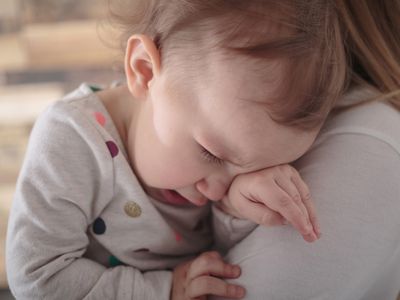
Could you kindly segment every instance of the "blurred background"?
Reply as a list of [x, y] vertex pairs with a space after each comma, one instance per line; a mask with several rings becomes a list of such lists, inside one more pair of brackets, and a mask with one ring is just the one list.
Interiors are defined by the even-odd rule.
[[51, 103], [84, 82], [107, 86], [113, 81], [124, 78], [118, 67], [119, 52], [104, 43], [112, 37], [111, 30], [103, 30], [107, 13], [107, 0], [82, 0], [78, 1], [68, 0], [0, 0], [0, 6], [0, 300], [13, 299], [7, 290], [7, 279], [5, 269], [5, 243], [8, 215], [12, 200], [15, 184], [24, 155], [32, 125], [40, 112]]

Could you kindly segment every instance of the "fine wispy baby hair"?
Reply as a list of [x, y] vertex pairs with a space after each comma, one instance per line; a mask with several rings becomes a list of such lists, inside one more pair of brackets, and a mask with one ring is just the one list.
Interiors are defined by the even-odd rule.
[[[303, 130], [312, 129], [321, 124], [346, 87], [347, 82], [345, 49], [343, 43], [342, 30], [338, 20], [337, 11], [333, 2], [320, 0], [304, 1], [283, 0], [275, 1], [253, 0], [242, 1], [238, 0], [174, 0], [170, 1], [150, 0], [138, 0], [132, 1], [110, 0], [110, 14], [121, 32], [120, 45], [123, 51], [131, 34], [140, 33], [151, 36], [161, 53], [162, 68], [180, 68], [176, 80], [182, 82], [189, 79], [195, 80], [195, 75], [203, 69], [207, 68], [207, 54], [218, 50], [227, 59], [235, 59], [238, 55], [245, 59], [258, 75], [267, 82], [273, 82], [275, 87], [273, 99], [262, 99], [272, 119], [279, 124], [296, 127]], [[279, 67], [282, 71], [274, 72]]]

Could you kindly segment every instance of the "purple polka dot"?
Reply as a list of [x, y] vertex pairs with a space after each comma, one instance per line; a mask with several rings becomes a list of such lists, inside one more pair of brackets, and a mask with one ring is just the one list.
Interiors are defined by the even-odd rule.
[[119, 150], [116, 144], [112, 141], [107, 141], [106, 144], [112, 157], [115, 157], [117, 154], [118, 156]]

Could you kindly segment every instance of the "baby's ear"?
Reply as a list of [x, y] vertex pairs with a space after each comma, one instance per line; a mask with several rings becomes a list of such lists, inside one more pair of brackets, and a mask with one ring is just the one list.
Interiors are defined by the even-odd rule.
[[139, 34], [140, 35], [133, 35], [128, 39], [125, 57], [125, 71], [128, 87], [134, 97], [139, 99], [145, 97], [150, 83], [159, 73], [160, 67], [160, 54], [155, 44], [148, 36]]

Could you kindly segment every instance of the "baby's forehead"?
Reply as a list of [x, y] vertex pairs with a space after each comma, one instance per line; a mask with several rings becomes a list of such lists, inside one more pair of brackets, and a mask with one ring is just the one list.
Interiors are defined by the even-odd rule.
[[[209, 55], [207, 66], [199, 70], [197, 79], [204, 90], [211, 87], [219, 88], [223, 94], [229, 94], [233, 101], [236, 99], [246, 101], [264, 103], [268, 103], [268, 101], [273, 99], [284, 80], [284, 76], [286, 69], [286, 63], [280, 59], [263, 60], [257, 59], [252, 59], [239, 54], [230, 54], [217, 53]], [[247, 105], [245, 101], [242, 105]]]
[[222, 106], [214, 106], [212, 103], [208, 104], [209, 108], [200, 119], [201, 121], [200, 128], [204, 128], [205, 134], [212, 143], [216, 143], [219, 141], [229, 146], [240, 145], [242, 144], [257, 145], [262, 142], [268, 136], [267, 132], [269, 132], [281, 129], [278, 125], [273, 122], [265, 109], [260, 108], [260, 105], [247, 101], [242, 101], [244, 105], [236, 105], [237, 101], [233, 101], [233, 103], [227, 103], [230, 101], [226, 101], [226, 109], [220, 108]]

